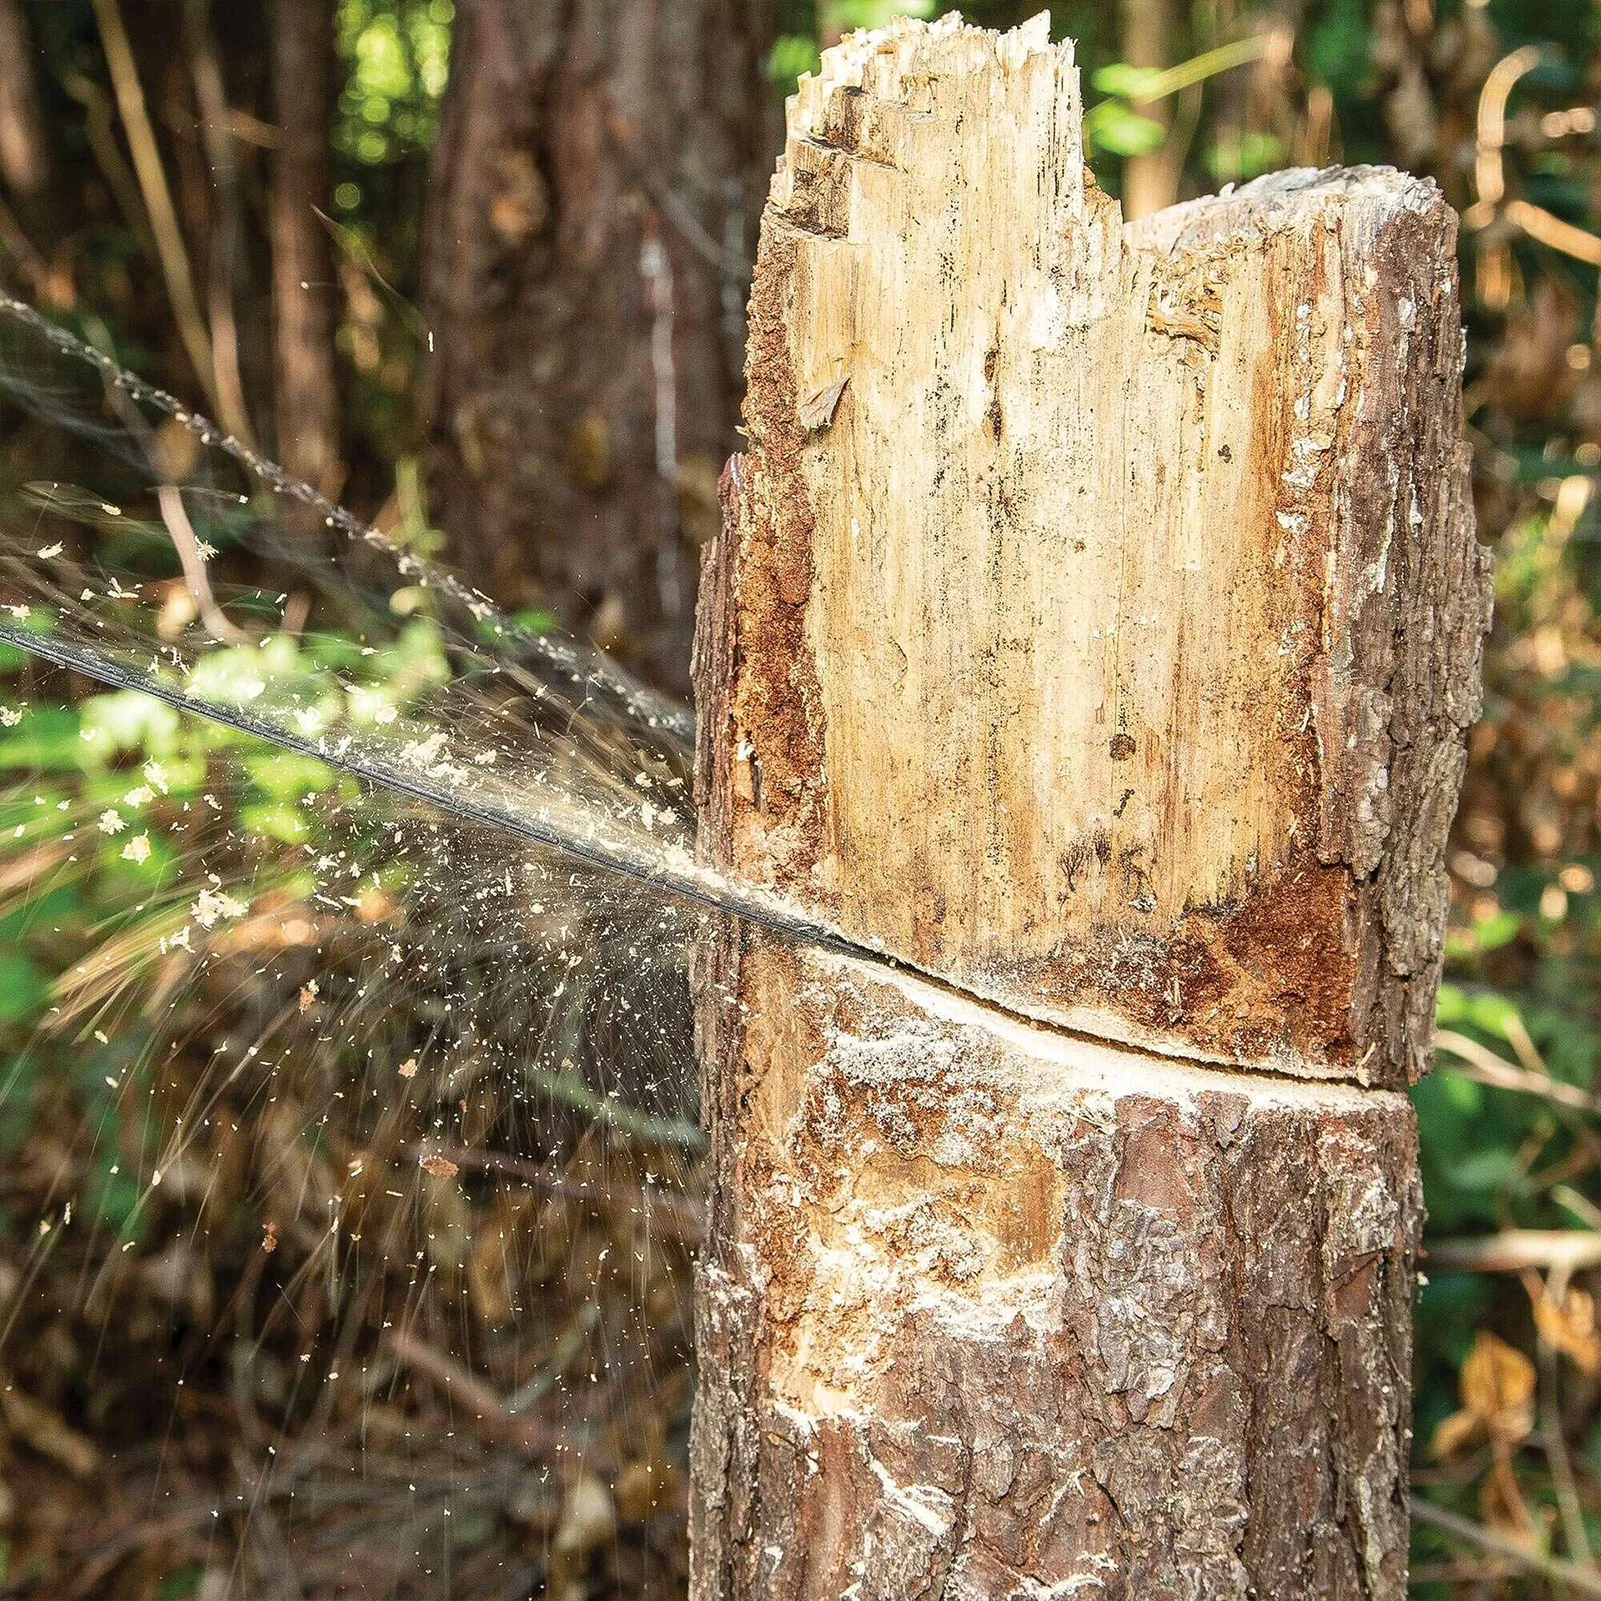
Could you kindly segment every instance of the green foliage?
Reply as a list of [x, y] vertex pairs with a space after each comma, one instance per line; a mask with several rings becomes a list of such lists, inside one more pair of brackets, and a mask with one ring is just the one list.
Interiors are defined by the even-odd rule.
[[1116, 156], [1131, 156], [1149, 153], [1161, 148], [1166, 139], [1166, 130], [1160, 122], [1135, 112], [1119, 98], [1109, 98], [1088, 110], [1085, 120], [1085, 132], [1095, 148]]
[[[447, 78], [451, 27], [454, 16], [453, 0], [339, 0], [336, 29], [338, 47], [347, 71], [334, 145], [343, 156], [367, 167], [393, 162], [410, 151], [430, 148], [437, 128], [438, 105]], [[342, 210], [352, 210], [359, 201], [359, 189], [353, 198], [348, 191], [335, 197]]]
[[[265, 749], [258, 740], [129, 692], [95, 693], [73, 701], [53, 700], [18, 681], [33, 669], [9, 659], [0, 670], [0, 827], [12, 861], [38, 849], [42, 880], [0, 889], [0, 1053], [0, 1152], [18, 1150], [31, 1135], [41, 1095], [69, 1093], [97, 1137], [84, 1214], [120, 1238], [137, 1238], [146, 1187], [132, 1162], [146, 1139], [139, 1108], [151, 1027], [137, 1015], [120, 1015], [114, 1031], [81, 1017], [62, 1035], [50, 1023], [67, 998], [62, 985], [91, 949], [119, 952], [125, 982], [136, 987], [145, 966], [186, 926], [195, 882], [187, 845], [196, 815], [212, 821], [231, 845], [241, 897], [255, 890], [305, 893], [299, 851], [315, 840], [312, 797], [351, 790], [351, 782], [317, 759]], [[374, 651], [342, 636], [272, 637], [257, 645], [215, 648], [200, 658], [191, 677], [211, 697], [248, 705], [268, 681], [301, 694], [311, 723], [371, 728], [389, 720], [449, 674], [436, 624], [418, 614], [388, 646]], [[372, 863], [381, 884], [393, 876], [376, 851]], [[348, 689], [333, 675], [336, 667], [353, 680]]]
[[835, 23], [842, 31], [880, 28], [897, 16], [925, 18], [932, 17], [939, 8], [933, 0], [832, 0], [832, 10]]
[[1250, 129], [1235, 136], [1220, 137], [1205, 152], [1207, 170], [1217, 183], [1243, 182], [1284, 166], [1286, 153], [1283, 141], [1270, 132]]
[[[1601, 561], [1601, 345], [1594, 340], [1595, 274], [1497, 220], [1462, 232], [1470, 397], [1481, 535], [1497, 549], [1497, 633], [1489, 655], [1489, 693], [1453, 854], [1454, 896], [1438, 1022], [1527, 1075], [1594, 1093], [1601, 1056], [1601, 819], [1598, 815]], [[42, 696], [21, 653], [0, 644], [0, 830], [13, 856], [39, 852], [38, 877], [0, 895], [0, 1153], [13, 1153], [66, 1103], [99, 1135], [81, 1212], [121, 1241], [140, 1239], [147, 1191], [138, 1176], [152, 1023], [131, 1006], [101, 1029], [95, 1014], [57, 1023], [72, 965], [121, 934], [149, 952], [184, 924], [182, 823], [203, 814], [227, 835], [241, 882], [304, 895], [303, 849], [315, 841], [317, 806], [346, 782], [319, 761], [281, 755], [132, 695]], [[1291, 162], [1384, 161], [1434, 174], [1460, 211], [1475, 203], [1473, 131], [1485, 72], [1516, 45], [1546, 47], [1510, 98], [1509, 192], [1595, 232], [1601, 169], [1596, 133], [1548, 137], [1541, 114], [1595, 102], [1601, 12], [1588, 0], [1437, 0], [1434, 8], [1353, 0], [1184, 6], [1164, 71], [1130, 66], [1119, 34], [1121, 7], [1083, 2], [1052, 5], [1053, 36], [1074, 38], [1087, 89], [1089, 152], [1101, 184], [1116, 194], [1124, 160], [1175, 143], [1184, 197]], [[392, 499], [394, 537], [424, 556], [442, 543], [429, 521], [411, 392], [424, 344], [414, 268], [424, 172], [449, 63], [452, 0], [337, 0], [337, 42], [344, 78], [333, 136], [339, 183], [333, 196], [352, 484], [370, 505]], [[1518, 1228], [1590, 1228], [1601, 1193], [1594, 1118], [1549, 1098], [1483, 1083], [1469, 1062], [1442, 1051], [1436, 1072], [1415, 1089], [1431, 1243]], [[137, 206], [122, 207], [88, 142], [86, 109], [106, 81], [89, 0], [26, 8], [42, 48], [62, 225], [43, 241], [72, 267], [62, 315], [103, 307], [121, 358], [189, 394], [193, 375], [162, 369], [171, 340]], [[248, 706], [267, 677], [301, 695], [312, 730], [375, 726], [444, 678], [445, 659], [424, 607], [392, 646], [368, 658], [357, 640], [329, 634], [211, 653], [198, 670], [207, 691]], [[1528, 1290], [1513, 1277], [1430, 1271], [1416, 1319], [1417, 1424], [1422, 1468], [1433, 1429], [1456, 1408], [1463, 1360], [1486, 1328], [1534, 1350]], [[933, 14], [933, 0], [783, 0], [768, 76], [784, 94], [819, 63], [819, 30], [881, 26], [893, 13]], [[1585, 1380], [1565, 1394], [1585, 1508], [1601, 1506], [1601, 1416]], [[245, 56], [228, 62], [230, 104], [270, 123], [264, 76]], [[1422, 1489], [1477, 1518], [1484, 1460], [1451, 1464], [1452, 1482]], [[1532, 1444], [1513, 1463], [1535, 1512], [1551, 1503], [1547, 1462]], [[973, 0], [970, 20], [1009, 27], [1038, 9], [1038, 0]], [[1263, 59], [1262, 29], [1292, 15], [1297, 28], [1277, 66]], [[129, 525], [103, 545], [108, 562], [127, 562], [148, 532]], [[267, 154], [240, 143], [247, 194], [261, 190]], [[183, 97], [154, 106], [163, 130], [193, 125]], [[212, 26], [224, 47], [244, 14], [211, 0]], [[1591, 486], [1576, 519], [1555, 515], [1563, 484]], [[1418, 1558], [1448, 1564], [1452, 1543], [1424, 1533]], [[183, 1567], [165, 1583], [173, 1597], [199, 1588], [199, 1571]], [[259, 259], [241, 271], [241, 298], [268, 278]], [[271, 371], [270, 344], [246, 353], [248, 368]], [[330, 679], [335, 666], [358, 677], [349, 694]], [[1495, 1595], [1544, 1595], [1509, 1579]], [[25, 1233], [21, 1220], [0, 1215], [0, 1233]], [[208, 535], [226, 549], [230, 530], [214, 520]], [[200, 238], [189, 241], [197, 268], [210, 258]], [[1464, 1594], [1442, 1579], [1428, 1594]]]
[[0, 950], [0, 1025], [32, 1023], [44, 1009], [49, 991], [49, 983], [43, 970], [21, 949]]
[[[1217, 75], [1256, 60], [1263, 52], [1262, 36], [1249, 34], [1166, 68], [1141, 67], [1117, 61], [1091, 73], [1091, 86], [1106, 98], [1090, 108], [1084, 121], [1089, 148], [1122, 157], [1148, 154], [1163, 147], [1170, 135], [1166, 126], [1136, 110], [1198, 86]], [[1206, 151], [1206, 161], [1217, 177], [1220, 165], [1226, 178], [1248, 177], [1276, 165], [1283, 148], [1269, 136], [1237, 133], [1219, 136]]]
[[802, 75], [816, 72], [820, 64], [820, 51], [815, 35], [809, 34], [782, 34], [775, 41], [768, 60], [768, 76], [785, 96], [794, 92]]
[[793, 13], [781, 19], [790, 26], [778, 33], [768, 59], [768, 76], [784, 96], [794, 92], [799, 76], [816, 71], [820, 63], [819, 26], [825, 11], [828, 25], [842, 33], [882, 27], [896, 16], [930, 17], [939, 9], [934, 0], [824, 0], [808, 14], [786, 6]]
[[1307, 63], [1316, 81], [1328, 87], [1339, 95], [1348, 97], [1359, 93], [1370, 72], [1369, 59], [1371, 36], [1364, 0], [1331, 0], [1322, 7], [1311, 28], [1306, 50]]

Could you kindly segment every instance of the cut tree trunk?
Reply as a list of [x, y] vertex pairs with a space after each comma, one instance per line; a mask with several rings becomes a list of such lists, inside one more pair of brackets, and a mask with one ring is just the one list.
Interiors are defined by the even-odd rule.
[[1430, 185], [1384, 170], [1284, 174], [1128, 227], [1083, 169], [1077, 69], [1040, 22], [1001, 37], [948, 20], [845, 41], [790, 106], [788, 147], [765, 214], [751, 312], [747, 451], [726, 474], [726, 528], [705, 559], [696, 669], [702, 852], [714, 866], [789, 895], [887, 959], [854, 960], [724, 928], [702, 950], [696, 984], [714, 1205], [700, 1287], [692, 1524], [695, 1601], [1043, 1597], [1401, 1597], [1405, 1587], [1411, 1265], [1420, 1211], [1407, 1081], [1425, 1068], [1445, 909], [1444, 845], [1474, 716], [1490, 582], [1467, 501], [1453, 216]]
[[460, 0], [424, 235], [424, 303], [433, 339], [428, 388], [431, 499], [455, 561], [472, 579], [510, 602], [548, 606], [641, 666], [659, 683], [687, 689], [698, 546], [715, 531], [717, 468], [735, 442], [749, 257], [775, 138], [764, 71], [774, 25], [768, 0], [676, 0], [672, 6], [622, 1]]
[[331, 209], [332, 74], [334, 57], [332, 0], [277, 0], [273, 33], [273, 78], [279, 139], [272, 161], [271, 234], [275, 319], [277, 448], [283, 467], [331, 497], [337, 496], [342, 480], [339, 396], [334, 342], [337, 323], [336, 281], [329, 235], [318, 213]]

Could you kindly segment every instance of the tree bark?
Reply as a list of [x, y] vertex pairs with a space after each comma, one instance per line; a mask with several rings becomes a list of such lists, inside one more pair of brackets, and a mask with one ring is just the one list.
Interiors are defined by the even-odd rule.
[[1445, 911], [1444, 846], [1473, 717], [1490, 587], [1467, 499], [1452, 215], [1431, 186], [1385, 170], [1285, 174], [1129, 227], [1084, 172], [1073, 55], [1034, 24], [1003, 37], [944, 21], [843, 44], [792, 106], [788, 149], [764, 219], [751, 312], [747, 452], [726, 475], [726, 530], [705, 559], [698, 650], [700, 847], [711, 864], [794, 897], [901, 970], [723, 929], [701, 954], [696, 993], [714, 1202], [701, 1283], [692, 1519], [695, 1601], [1024, 1595], [1397, 1597], [1405, 1592], [1411, 1262], [1419, 1216], [1412, 1111], [1399, 1089], [1425, 1066]]
[[703, 1030], [718, 1187], [700, 1285], [692, 1522], [693, 1601], [996, 1600], [1034, 1594], [1141, 1597], [1397, 1598], [1405, 1593], [1411, 1267], [1419, 1215], [1413, 1118], [1404, 1096], [1200, 1069], [1031, 1028], [908, 976], [762, 944], [725, 955]]
[[660, 683], [686, 689], [696, 573], [694, 550], [716, 528], [716, 470], [735, 441], [748, 258], [773, 142], [764, 67], [774, 25], [768, 0], [682, 0], [670, 6], [609, 0], [467, 0], [458, 6], [453, 61], [435, 156], [424, 245], [424, 301], [432, 338], [428, 393], [431, 496], [456, 562], [476, 581], [510, 601], [548, 606], [632, 659]]
[[275, 320], [277, 449], [284, 468], [330, 496], [337, 496], [342, 480], [338, 375], [334, 344], [337, 321], [336, 285], [330, 239], [317, 213], [331, 208], [331, 157], [333, 46], [332, 0], [277, 0], [273, 38], [273, 77], [279, 139], [272, 162], [271, 235]]

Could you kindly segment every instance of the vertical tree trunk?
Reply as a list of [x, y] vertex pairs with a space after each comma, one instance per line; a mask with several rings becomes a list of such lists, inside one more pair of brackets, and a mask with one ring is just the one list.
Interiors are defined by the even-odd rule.
[[716, 470], [735, 441], [747, 263], [771, 154], [764, 65], [773, 27], [767, 0], [676, 0], [672, 6], [631, 0], [464, 0], [458, 6], [452, 68], [436, 153], [424, 246], [424, 303], [431, 331], [431, 494], [454, 558], [473, 579], [512, 601], [551, 605], [673, 686], [686, 688], [696, 569], [694, 547], [716, 528]]
[[1391, 172], [1288, 173], [1130, 227], [1083, 171], [1077, 70], [1037, 24], [1003, 37], [943, 21], [842, 45], [798, 99], [763, 229], [751, 311], [747, 455], [730, 466], [725, 531], [705, 563], [697, 661], [703, 854], [718, 867], [789, 894], [898, 965], [826, 955], [732, 929], [706, 947], [696, 981], [714, 1204], [700, 1287], [692, 1526], [695, 1601], [1111, 1596], [1401, 1598], [1405, 1588], [1411, 1265], [1418, 1220], [1414, 1124], [1402, 1087], [1426, 1065], [1445, 909], [1442, 857], [1472, 719], [1490, 590], [1467, 499], [1453, 217], [1432, 186]]
[[39, 193], [49, 177], [49, 163], [35, 85], [36, 53], [27, 22], [17, 0], [0, 0], [0, 175], [13, 195], [29, 201]]
[[274, 289], [278, 454], [288, 472], [335, 496], [342, 480], [337, 372], [334, 341], [337, 318], [336, 290], [330, 241], [317, 211], [330, 208], [333, 55], [333, 0], [277, 0], [273, 36], [273, 76], [279, 140], [272, 162], [271, 239]]
[[[1128, 221], [1147, 217], [1176, 202], [1181, 174], [1181, 152], [1172, 147], [1173, 99], [1167, 96], [1159, 101], [1134, 107], [1139, 113], [1156, 121], [1170, 134], [1168, 142], [1156, 150], [1125, 158], [1122, 177], [1122, 211]], [[1120, 42], [1124, 60], [1132, 66], [1159, 69], [1171, 65], [1180, 30], [1180, 12], [1175, 0], [1120, 0]]]
[[[237, 283], [241, 265], [241, 190], [239, 165], [211, 14], [211, 0], [183, 0], [183, 38], [198, 114], [200, 147], [204, 154], [204, 178], [213, 196], [214, 212], [207, 245], [206, 301], [215, 378], [222, 410], [236, 432], [249, 426], [236, 307]], [[242, 52], [237, 21], [233, 44]], [[252, 432], [245, 433], [246, 443], [254, 443]]]

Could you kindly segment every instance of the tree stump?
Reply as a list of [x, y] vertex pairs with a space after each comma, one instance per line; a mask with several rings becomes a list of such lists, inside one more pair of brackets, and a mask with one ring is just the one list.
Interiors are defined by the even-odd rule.
[[794, 897], [885, 960], [851, 960], [734, 927], [708, 938], [696, 973], [705, 1107], [714, 1170], [711, 1239], [701, 1270], [692, 1529], [695, 1601], [1046, 1597], [1400, 1597], [1405, 1591], [1411, 1268], [1420, 1212], [1408, 1082], [1426, 1067], [1445, 911], [1444, 847], [1477, 700], [1490, 574], [1473, 532], [1459, 417], [1461, 347], [1452, 214], [1432, 185], [1383, 169], [1285, 173], [1127, 227], [1085, 171], [1072, 45], [1050, 45], [1045, 18], [1001, 36], [948, 19], [847, 38], [789, 105], [787, 147], [766, 208], [751, 308], [747, 453], [725, 475], [725, 531], [705, 559], [697, 646], [701, 847], [715, 866]]

